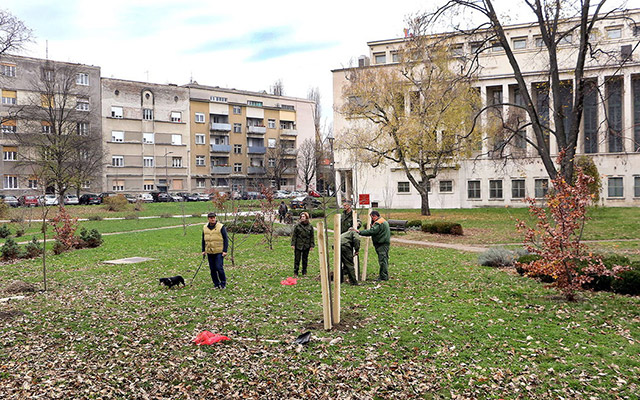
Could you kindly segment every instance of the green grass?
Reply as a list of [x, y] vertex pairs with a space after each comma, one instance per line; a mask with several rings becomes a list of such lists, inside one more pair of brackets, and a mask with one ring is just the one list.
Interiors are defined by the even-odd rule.
[[[569, 304], [535, 281], [500, 270], [476, 266], [476, 256], [450, 250], [392, 247], [390, 271], [392, 279], [381, 285], [371, 280], [358, 287], [342, 286], [342, 325], [330, 332], [323, 331], [317, 251], [310, 255], [310, 276], [300, 279], [297, 286], [281, 286], [279, 281], [292, 274], [292, 256], [287, 237], [278, 239], [272, 252], [267, 250], [260, 237], [251, 237], [237, 249], [235, 268], [225, 261], [229, 285], [225, 291], [214, 291], [205, 264], [191, 287], [170, 291], [158, 285], [157, 277], [182, 274], [189, 284], [200, 262], [200, 227], [192, 226], [184, 237], [180, 228], [106, 236], [104, 246], [48, 257], [50, 290], [6, 307], [25, 313], [20, 317], [0, 321], [0, 396], [33, 397], [62, 391], [69, 397], [104, 397], [107, 393], [122, 398], [149, 397], [228, 397], [237, 392], [239, 397], [345, 397], [356, 394], [363, 397], [492, 398], [633, 398], [640, 383], [640, 298], [585, 292], [579, 302]], [[0, 289], [13, 280], [41, 282], [41, 262], [34, 260], [0, 266]], [[232, 337], [232, 341], [200, 349], [189, 342], [204, 329]], [[334, 346], [315, 339], [299, 353], [290, 344], [297, 335], [310, 328], [319, 337], [344, 339]], [[148, 255], [156, 260], [138, 264], [119, 266], [103, 264], [106, 259]], [[123, 224], [116, 229], [137, 230], [139, 221], [92, 221], [96, 224]], [[371, 279], [376, 278], [375, 252], [371, 249], [368, 271]], [[25, 390], [26, 375], [32, 382]]]

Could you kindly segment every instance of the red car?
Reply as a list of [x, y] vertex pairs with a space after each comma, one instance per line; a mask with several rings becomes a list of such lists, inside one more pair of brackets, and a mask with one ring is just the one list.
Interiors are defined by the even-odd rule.
[[309, 196], [315, 197], [319, 198], [317, 197], [323, 197], [318, 192], [314, 190], [310, 190], [308, 194], [309, 194]]
[[18, 200], [20, 205], [23, 206], [37, 206], [38, 204], [38, 197], [34, 195], [22, 195], [24, 196], [20, 196]]

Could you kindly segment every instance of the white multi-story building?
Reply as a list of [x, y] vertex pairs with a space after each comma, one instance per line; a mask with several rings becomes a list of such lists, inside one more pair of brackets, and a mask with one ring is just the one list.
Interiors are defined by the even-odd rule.
[[[617, 62], [588, 61], [584, 72], [589, 85], [598, 85], [599, 91], [592, 91], [586, 97], [577, 150], [578, 156], [585, 155], [593, 159], [602, 178], [601, 203], [608, 206], [640, 206], [640, 51], [637, 47], [640, 37], [640, 27], [629, 21], [640, 20], [640, 10], [627, 11], [628, 19], [606, 19], [598, 22], [593, 31], [591, 41], [594, 45], [607, 51], [607, 56], [614, 55]], [[465, 208], [485, 206], [523, 206], [525, 197], [542, 198], [547, 193], [549, 177], [536, 151], [523, 141], [516, 142], [518, 159], [506, 161], [489, 157], [491, 140], [485, 137], [478, 157], [461, 161], [457, 166], [443, 171], [430, 184], [430, 207], [435, 208]], [[369, 194], [373, 207], [408, 208], [419, 208], [421, 203], [419, 195], [400, 166], [388, 163], [373, 167], [369, 164], [354, 164], [349, 154], [337, 151], [335, 164], [337, 179], [341, 183], [342, 195], [356, 199], [358, 194]], [[521, 68], [539, 113], [544, 113], [543, 107], [549, 108], [549, 93], [544, 91], [544, 83], [547, 79], [546, 54], [535, 24], [520, 24], [505, 27], [505, 32]], [[476, 85], [485, 104], [517, 103], [518, 87], [503, 47], [496, 45], [478, 54], [478, 71]], [[370, 57], [361, 57], [361, 67], [391, 66], [398, 63], [397, 51], [407, 39], [402, 38], [369, 42]], [[577, 39], [568, 34], [558, 50], [562, 81], [572, 85]], [[342, 89], [347, 83], [348, 69], [333, 70], [334, 88], [334, 109], [338, 111], [343, 103]], [[471, 37], [459, 36], [453, 39], [452, 50], [455, 56], [477, 52], [477, 43]], [[335, 110], [334, 115], [334, 130], [336, 137], [349, 134], [350, 121]], [[550, 150], [553, 156], [558, 150], [555, 141], [551, 139]], [[529, 128], [526, 133], [532, 139], [533, 131]]]

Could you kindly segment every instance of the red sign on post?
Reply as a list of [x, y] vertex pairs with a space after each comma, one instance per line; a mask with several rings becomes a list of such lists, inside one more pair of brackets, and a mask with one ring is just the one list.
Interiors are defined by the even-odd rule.
[[359, 194], [359, 200], [358, 202], [360, 207], [364, 206], [369, 207], [370, 205], [370, 195], [368, 194]]

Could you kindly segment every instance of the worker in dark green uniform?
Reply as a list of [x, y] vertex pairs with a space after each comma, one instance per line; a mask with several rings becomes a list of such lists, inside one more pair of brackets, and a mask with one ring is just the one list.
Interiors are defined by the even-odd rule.
[[370, 236], [372, 239], [374, 247], [378, 256], [379, 268], [379, 276], [378, 280], [389, 280], [388, 269], [388, 265], [390, 242], [391, 233], [388, 222], [380, 216], [379, 212], [374, 210], [370, 212], [371, 219], [374, 223], [370, 229], [360, 231], [354, 230], [362, 236]]
[[[343, 203], [343, 210], [341, 218], [341, 234], [347, 232], [349, 228], [353, 227], [353, 213], [357, 211], [352, 210], [352, 205], [351, 201], [345, 200]], [[361, 224], [358, 218], [358, 228], [360, 228]]]
[[308, 256], [310, 251], [314, 246], [314, 230], [313, 225], [310, 224], [309, 215], [306, 211], [300, 214], [300, 222], [294, 227], [291, 238], [291, 246], [294, 251], [294, 276], [298, 277], [299, 266], [302, 261], [302, 275], [307, 275]]
[[351, 230], [342, 234], [340, 238], [341, 248], [341, 261], [342, 265], [341, 270], [341, 278], [346, 274], [348, 276], [350, 285], [358, 285], [354, 267], [354, 257], [357, 256], [360, 248], [360, 238], [357, 232]]

